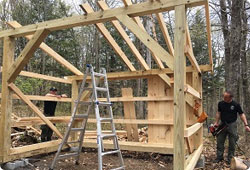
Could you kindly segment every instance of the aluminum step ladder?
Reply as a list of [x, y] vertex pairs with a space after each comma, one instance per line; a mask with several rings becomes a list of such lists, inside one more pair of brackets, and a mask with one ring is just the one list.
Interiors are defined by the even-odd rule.
[[[78, 95], [72, 114], [67, 130], [64, 136], [52, 163], [49, 170], [53, 170], [57, 161], [57, 160], [69, 157], [76, 157], [75, 165], [79, 165], [79, 160], [80, 154], [82, 150], [83, 141], [86, 128], [87, 121], [89, 116], [89, 114], [93, 107], [95, 112], [97, 124], [97, 134], [98, 156], [98, 170], [103, 170], [103, 156], [113, 154], [117, 154], [120, 162], [119, 168], [114, 168], [114, 170], [118, 170], [122, 169], [125, 170], [125, 168], [120, 148], [118, 143], [118, 139], [116, 134], [115, 127], [113, 120], [112, 104], [110, 100], [110, 97], [106, 71], [103, 67], [101, 73], [96, 73], [91, 65], [87, 65], [86, 73], [85, 74], [81, 85], [79, 91]], [[112, 139], [113, 141], [114, 149], [110, 151], [104, 151], [103, 139]], [[106, 134], [102, 133], [102, 123], [109, 123], [111, 126], [111, 134]], [[82, 102], [81, 100], [84, 91], [88, 91], [92, 92], [90, 99], [90, 101], [86, 102]], [[71, 132], [80, 132], [79, 139], [75, 141], [68, 141]], [[86, 105], [88, 106], [86, 114], [77, 114], [79, 105]], [[105, 107], [108, 113], [108, 117], [100, 117], [99, 107]], [[72, 152], [65, 154], [61, 154], [64, 145], [69, 145]], [[106, 97], [106, 101], [101, 101], [103, 102], [98, 101], [98, 93], [104, 92]], [[82, 123], [80, 128], [73, 127], [74, 123], [75, 123], [76, 119], [82, 119]], [[86, 85], [87, 76], [91, 76], [92, 83], [92, 87], [85, 87]], [[104, 79], [104, 87], [97, 87], [98, 83], [95, 78]], [[78, 144], [78, 147], [71, 147], [72, 144]]]

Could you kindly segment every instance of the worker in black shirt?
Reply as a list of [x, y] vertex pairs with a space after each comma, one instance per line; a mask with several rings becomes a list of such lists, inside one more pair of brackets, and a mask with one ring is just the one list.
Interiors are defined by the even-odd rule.
[[[44, 115], [50, 117], [56, 116], [55, 115], [55, 111], [57, 103], [56, 101], [45, 101], [44, 104]], [[52, 133], [53, 135], [53, 130], [52, 130], [46, 125], [42, 125], [41, 128], [42, 131], [41, 136], [41, 142], [50, 141], [51, 141]], [[50, 88], [50, 92], [47, 94], [45, 95], [48, 97], [55, 97], [59, 98], [64, 97], [68, 97], [65, 94], [61, 95], [57, 95], [57, 89], [55, 87], [51, 87], [53, 88]]]
[[231, 92], [227, 91], [224, 94], [224, 100], [219, 102], [218, 105], [218, 110], [216, 114], [216, 118], [215, 127], [226, 125], [227, 126], [222, 132], [218, 134], [217, 139], [217, 157], [215, 161], [215, 163], [217, 163], [223, 160], [224, 150], [224, 146], [227, 135], [229, 140], [228, 156], [227, 163], [230, 164], [232, 158], [233, 158], [235, 150], [236, 143], [238, 139], [237, 128], [237, 122], [236, 124], [237, 116], [239, 115], [244, 124], [246, 131], [250, 131], [249, 125], [248, 125], [246, 117], [242, 110], [240, 105], [234, 101], [233, 100], [233, 95]]

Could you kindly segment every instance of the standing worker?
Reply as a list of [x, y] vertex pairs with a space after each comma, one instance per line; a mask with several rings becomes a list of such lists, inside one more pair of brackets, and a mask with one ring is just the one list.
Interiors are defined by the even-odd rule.
[[[229, 140], [228, 156], [227, 163], [230, 164], [235, 152], [236, 143], [238, 139], [237, 128], [237, 122], [236, 122], [238, 114], [243, 122], [246, 131], [250, 132], [250, 130], [246, 117], [241, 108], [240, 104], [236, 103], [233, 99], [233, 95], [231, 91], [228, 91], [224, 92], [224, 100], [219, 102], [218, 105], [218, 110], [216, 114], [216, 121], [214, 125], [216, 127], [226, 127], [218, 134], [217, 139], [217, 157], [215, 161], [215, 163], [217, 163], [223, 160], [224, 150], [224, 146], [227, 135]], [[222, 122], [219, 124], [220, 120]]]
[[[44, 115], [50, 117], [56, 116], [55, 115], [55, 111], [57, 103], [56, 101], [44, 101]], [[42, 125], [41, 128], [42, 131], [41, 136], [41, 142], [51, 141], [51, 136], [52, 138], [53, 131], [50, 127], [46, 125]], [[51, 87], [53, 88], [50, 88], [50, 90], [48, 94], [45, 95], [48, 97], [55, 97], [59, 98], [63, 97], [67, 97], [65, 94], [61, 95], [57, 95], [57, 89], [55, 87]]]

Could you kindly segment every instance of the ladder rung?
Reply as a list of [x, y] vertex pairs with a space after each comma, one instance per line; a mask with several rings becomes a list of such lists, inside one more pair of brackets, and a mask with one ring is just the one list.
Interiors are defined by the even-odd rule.
[[101, 138], [107, 138], [116, 137], [116, 134], [103, 134], [102, 133]]
[[113, 170], [120, 170], [125, 169], [125, 166], [121, 166], [121, 167], [110, 169]]
[[85, 129], [83, 128], [72, 128], [71, 131], [83, 131]]
[[73, 117], [76, 118], [88, 118], [88, 114], [77, 114]]
[[67, 142], [67, 144], [73, 144], [81, 142], [79, 141], [71, 141]]
[[98, 105], [103, 106], [111, 106], [113, 104], [109, 102], [99, 102]]
[[97, 87], [96, 86], [96, 90], [99, 91], [107, 92], [108, 91], [107, 88]]
[[76, 153], [72, 153], [61, 155], [58, 157], [61, 159], [68, 157], [77, 156], [79, 155], [77, 151]]
[[120, 150], [116, 150], [112, 151], [102, 152], [102, 156], [112, 154], [116, 154], [120, 152]]
[[100, 118], [100, 121], [105, 122], [110, 122], [114, 119], [110, 118]]
[[100, 77], [105, 77], [107, 75], [100, 73], [94, 72], [94, 75]]

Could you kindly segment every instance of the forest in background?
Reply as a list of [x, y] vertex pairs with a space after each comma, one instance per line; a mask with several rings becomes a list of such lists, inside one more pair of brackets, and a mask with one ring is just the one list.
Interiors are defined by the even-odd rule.
[[[214, 64], [214, 73], [203, 73], [203, 95], [204, 109], [212, 119], [217, 111], [217, 103], [222, 97], [223, 91], [227, 89], [231, 90], [235, 96], [235, 100], [242, 104], [243, 108], [247, 115], [250, 123], [250, 90], [249, 86], [250, 64], [250, 39], [249, 35], [250, 11], [250, 2], [246, 0], [210, 0], [210, 17], [212, 29], [212, 41]], [[83, 72], [87, 63], [94, 65], [97, 72], [102, 67], [106, 68], [107, 72], [122, 71], [127, 71], [129, 70], [113, 50], [94, 25], [93, 25], [53, 32], [46, 38], [45, 43]], [[21, 24], [26, 25], [73, 15], [84, 14], [81, 10], [78, 5], [87, 2], [93, 7], [95, 11], [99, 10], [96, 0], [79, 0], [77, 1], [69, 0], [0, 0], [0, 30], [7, 29], [6, 21], [15, 20]], [[188, 21], [194, 53], [199, 64], [208, 64], [208, 52], [205, 17], [205, 11], [203, 7], [198, 7], [187, 10]], [[27, 65], [24, 70], [58, 77], [72, 75], [72, 73], [63, 67], [50, 57], [38, 49], [34, 56]], [[55, 86], [59, 89], [60, 93], [65, 93], [70, 96], [71, 88], [69, 85], [22, 77], [18, 77], [15, 83], [25, 94], [38, 95], [45, 95], [51, 86]], [[126, 87], [133, 87], [134, 96], [145, 96], [147, 88], [146, 80], [142, 79], [130, 81], [115, 81], [110, 83], [111, 96], [121, 96], [121, 88]], [[155, 16], [150, 16], [140, 17], [148, 33], [162, 45], [166, 50], [167, 48]], [[134, 56], [119, 34], [108, 21], [105, 25], [138, 71], [143, 69]], [[152, 58], [151, 54], [137, 38], [127, 30], [134, 43], [151, 68], [157, 68], [156, 64]], [[165, 12], [164, 17], [172, 42], [174, 38], [174, 12]], [[136, 102], [136, 109], [138, 118], [146, 117], [146, 104], [143, 102]], [[27, 42], [25, 38], [18, 38], [16, 48], [16, 58]], [[122, 1], [106, 0], [111, 8], [117, 7], [122, 5]], [[2, 66], [2, 41], [0, 39], [0, 63]], [[116, 106], [116, 112], [122, 112], [122, 107]], [[133, 0], [133, 3], [138, 3], [144, 0]], [[245, 138], [250, 141], [250, 136]]]

